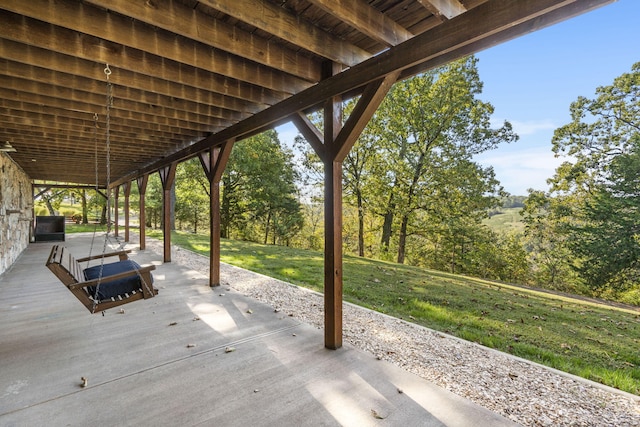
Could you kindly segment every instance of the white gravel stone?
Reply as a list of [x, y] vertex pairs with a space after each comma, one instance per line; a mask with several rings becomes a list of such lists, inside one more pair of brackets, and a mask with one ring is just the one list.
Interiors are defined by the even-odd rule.
[[[503, 353], [401, 320], [346, 303], [343, 309], [343, 339], [358, 348], [384, 360], [391, 362], [427, 380], [525, 426], [595, 426], [640, 427], [640, 398], [613, 390]], [[221, 264], [221, 279], [224, 288], [237, 291], [280, 310], [283, 316], [289, 315], [321, 329], [324, 324], [322, 295], [284, 282], [228, 265]], [[209, 259], [186, 250], [177, 248], [172, 251], [172, 261], [189, 267], [209, 277]], [[147, 249], [162, 255], [162, 242], [148, 238]]]

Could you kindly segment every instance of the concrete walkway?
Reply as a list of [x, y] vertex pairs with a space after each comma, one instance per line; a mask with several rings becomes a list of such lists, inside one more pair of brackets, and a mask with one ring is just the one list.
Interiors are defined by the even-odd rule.
[[[510, 421], [396, 367], [348, 345], [334, 352], [323, 347], [323, 332], [234, 291], [232, 286], [210, 290], [207, 277], [174, 263], [164, 264], [154, 253], [141, 251], [131, 256], [141, 264], [157, 264], [153, 279], [160, 292], [156, 298], [131, 303], [102, 314], [90, 314], [44, 265], [52, 243], [33, 243], [0, 279], [0, 426], [147, 426], [341, 426], [490, 426], [513, 425]], [[90, 254], [91, 235], [68, 235], [64, 244], [77, 258]], [[102, 240], [95, 242], [93, 254], [102, 252]], [[80, 387], [81, 377], [87, 377], [88, 387]]]

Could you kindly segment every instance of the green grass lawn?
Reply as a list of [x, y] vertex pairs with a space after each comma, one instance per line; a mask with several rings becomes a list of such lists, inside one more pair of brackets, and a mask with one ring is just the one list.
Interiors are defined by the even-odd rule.
[[[498, 283], [403, 265], [349, 256], [344, 256], [344, 299], [351, 302], [409, 321], [567, 372], [640, 395], [640, 311], [612, 307]], [[323, 254], [318, 252], [223, 239], [221, 243], [221, 261], [319, 291], [323, 288]], [[175, 233], [172, 237], [172, 243], [205, 255], [209, 253], [209, 236]], [[151, 237], [162, 238], [161, 232], [152, 231], [147, 234]]]
[[509, 232], [513, 231], [518, 232], [523, 232], [525, 228], [525, 225], [522, 221], [522, 216], [520, 213], [523, 208], [500, 208], [500, 214], [493, 215], [493, 216], [482, 221], [486, 225], [491, 229], [498, 232]]

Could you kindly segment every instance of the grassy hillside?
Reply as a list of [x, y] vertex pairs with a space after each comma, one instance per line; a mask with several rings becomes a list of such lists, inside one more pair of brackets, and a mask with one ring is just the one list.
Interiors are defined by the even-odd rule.
[[520, 232], [524, 231], [524, 224], [522, 221], [522, 217], [520, 213], [522, 208], [500, 208], [501, 213], [494, 215], [490, 218], [484, 220], [483, 223], [496, 232], [506, 232], [515, 231]]
[[[348, 301], [540, 363], [633, 393], [640, 395], [640, 311], [617, 308], [498, 283], [386, 262], [346, 256], [344, 260], [344, 298]], [[221, 261], [302, 286], [321, 291], [323, 286], [323, 253], [237, 241], [223, 240], [221, 244]], [[174, 243], [205, 255], [209, 252], [209, 237], [178, 233], [172, 237]], [[151, 231], [150, 236], [161, 237], [160, 233]]]

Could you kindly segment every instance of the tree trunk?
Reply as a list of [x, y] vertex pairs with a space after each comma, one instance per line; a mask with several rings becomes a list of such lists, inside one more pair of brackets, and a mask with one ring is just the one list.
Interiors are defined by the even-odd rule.
[[267, 244], [268, 242], [269, 227], [270, 223], [271, 213], [270, 210], [267, 215], [267, 219], [266, 222], [265, 227], [264, 244]]
[[403, 264], [405, 260], [406, 244], [406, 240], [408, 221], [408, 215], [403, 215], [402, 220], [399, 237], [398, 252], [397, 261], [399, 264]]
[[49, 212], [50, 216], [54, 216], [55, 215], [55, 211], [49, 199], [47, 198], [43, 199], [45, 200], [46, 205]]
[[88, 224], [88, 210], [87, 203], [86, 190], [82, 189], [81, 195], [82, 211], [82, 224]]
[[198, 220], [198, 211], [196, 207], [194, 210], [194, 216], [193, 220], [194, 226], [194, 234], [197, 234]]
[[390, 194], [389, 199], [387, 211], [384, 215], [384, 221], [382, 230], [382, 234], [381, 243], [383, 252], [386, 253], [388, 252], [390, 244], [390, 240], [392, 233], [392, 227], [395, 208], [395, 202], [392, 194]]
[[450, 272], [453, 274], [455, 274], [455, 251], [456, 247], [455, 240], [455, 236], [453, 236], [452, 241], [451, 257], [451, 261]]
[[358, 254], [360, 257], [364, 257], [364, 211], [362, 195], [361, 191], [357, 189], [356, 195], [357, 199], [358, 219]]
[[102, 206], [100, 222], [101, 225], [105, 225], [107, 222], [107, 210], [106, 201]]

